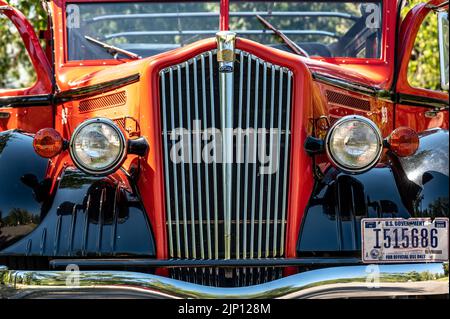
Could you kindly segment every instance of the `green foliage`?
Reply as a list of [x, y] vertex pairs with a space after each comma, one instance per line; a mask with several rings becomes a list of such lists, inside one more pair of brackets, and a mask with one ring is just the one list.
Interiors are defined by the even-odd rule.
[[[4, 15], [0, 14], [0, 88], [8, 88], [29, 87], [35, 80], [35, 72], [24, 46], [21, 38], [14, 25]], [[46, 29], [46, 14], [39, 0], [10, 0], [9, 3], [21, 11], [29, 20], [33, 24], [35, 31]]]
[[[408, 80], [411, 86], [416, 87], [437, 90], [441, 89], [440, 88], [439, 50], [438, 37], [437, 16], [434, 12], [430, 12], [423, 22], [419, 30], [412, 53], [408, 68]], [[416, 5], [423, 2], [423, 0], [410, 0], [408, 5], [402, 10], [402, 17], [406, 16], [407, 12]]]

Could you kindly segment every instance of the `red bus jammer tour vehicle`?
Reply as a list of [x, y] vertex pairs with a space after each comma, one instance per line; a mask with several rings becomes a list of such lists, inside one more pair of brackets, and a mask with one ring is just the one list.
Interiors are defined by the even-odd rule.
[[[313, 298], [448, 295], [448, 173], [449, 79], [448, 1], [435, 0], [415, 6], [403, 17], [405, 1], [372, 0], [324, 1], [203, 1], [57, 0], [41, 1], [48, 15], [48, 29], [36, 33], [24, 15], [4, 0], [0, 0], [0, 20], [18, 31], [37, 75], [33, 86], [22, 88], [0, 88], [0, 297], [109, 296], [211, 298]], [[430, 51], [441, 62], [438, 87], [418, 87], [410, 73], [410, 63]], [[425, 52], [414, 49], [417, 35], [427, 17], [437, 21], [436, 40], [440, 48]]]

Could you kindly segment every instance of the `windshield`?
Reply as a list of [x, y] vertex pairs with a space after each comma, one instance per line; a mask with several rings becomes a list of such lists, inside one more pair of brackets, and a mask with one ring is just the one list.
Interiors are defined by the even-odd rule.
[[[127, 54], [121, 53], [101, 45], [103, 43], [143, 57], [151, 56], [190, 44], [203, 38], [214, 37], [219, 27], [219, 2], [168, 2], [78, 3], [68, 3], [66, 7], [67, 18], [66, 23], [68, 38], [68, 60], [86, 60], [128, 58]], [[338, 2], [314, 1], [283, 2], [279, 1], [232, 1], [230, 5], [230, 30], [237, 32], [238, 36], [256, 41], [263, 44], [287, 51], [292, 50], [272, 31], [267, 29], [256, 16], [260, 15], [310, 55], [326, 58], [341, 57], [366, 58], [379, 58], [381, 54], [381, 1]]]

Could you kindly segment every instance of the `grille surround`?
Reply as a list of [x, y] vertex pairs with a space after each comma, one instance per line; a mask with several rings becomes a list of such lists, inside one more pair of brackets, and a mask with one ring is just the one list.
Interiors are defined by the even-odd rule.
[[[201, 131], [202, 135], [209, 126], [221, 129], [219, 98], [219, 81], [216, 49], [198, 55], [182, 63], [170, 66], [160, 71], [160, 85], [163, 157], [166, 199], [166, 223], [170, 258], [219, 259], [224, 258], [224, 217], [223, 204], [221, 200], [223, 180], [221, 163], [212, 163], [174, 164], [170, 159], [170, 153], [174, 143], [170, 139], [177, 127], [184, 127], [193, 132], [186, 138], [195, 143], [195, 132]], [[257, 173], [258, 164], [250, 163], [248, 136], [237, 133], [234, 138], [234, 158], [236, 162], [241, 148], [236, 147], [237, 140], [244, 142], [244, 162], [233, 164], [233, 184], [235, 192], [232, 199], [232, 248], [231, 259], [284, 257], [284, 246], [287, 217], [287, 206], [288, 174], [290, 162], [290, 142], [293, 81], [293, 72], [287, 68], [275, 65], [247, 52], [236, 50], [237, 57], [234, 80], [234, 127], [241, 127], [247, 130], [251, 127], [264, 128], [276, 127], [274, 135], [262, 134], [263, 145], [272, 139], [279, 139], [279, 148], [276, 152], [279, 165], [277, 173], [266, 175]], [[197, 151], [189, 148], [186, 157], [192, 161]], [[200, 128], [195, 126], [191, 119], [202, 119]], [[261, 143], [259, 135], [256, 139], [257, 145]], [[202, 151], [205, 143], [199, 140]]]

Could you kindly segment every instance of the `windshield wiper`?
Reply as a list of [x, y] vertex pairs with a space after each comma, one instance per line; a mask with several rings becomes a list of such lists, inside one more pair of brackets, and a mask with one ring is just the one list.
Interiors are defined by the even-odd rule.
[[89, 36], [84, 36], [86, 40], [87, 40], [96, 45], [104, 49], [105, 49], [106, 52], [110, 54], [116, 59], [118, 54], [122, 54], [125, 55], [134, 60], [136, 60], [142, 58], [138, 55], [129, 51], [110, 45], [101, 41], [95, 39]]
[[261, 23], [269, 29], [271, 30], [282, 39], [287, 46], [294, 52], [299, 55], [302, 55], [309, 58], [309, 54], [303, 49], [290, 39], [281, 31], [276, 28], [272, 25], [265, 19], [261, 16], [260, 15], [256, 15], [256, 16]]

